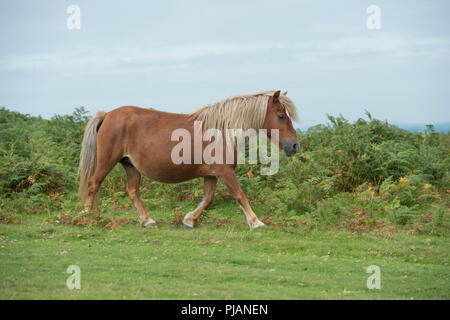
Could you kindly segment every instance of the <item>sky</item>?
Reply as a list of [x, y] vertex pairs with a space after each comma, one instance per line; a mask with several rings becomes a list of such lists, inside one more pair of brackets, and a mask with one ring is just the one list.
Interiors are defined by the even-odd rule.
[[[341, 115], [350, 120], [359, 119], [367, 109], [373, 117], [395, 123], [437, 123], [449, 121], [450, 81], [450, 1], [427, 0], [269, 1], [140, 1], [58, 0], [8, 1], [0, 0], [0, 105], [12, 110], [48, 118], [56, 114], [71, 114], [76, 107], [83, 106], [92, 113], [98, 110], [108, 111], [123, 105], [150, 107], [170, 112], [186, 113], [199, 106], [221, 100], [231, 95], [267, 90], [285, 90], [299, 109], [300, 122], [295, 127], [309, 126], [327, 122], [326, 114]], [[71, 15], [66, 9], [72, 4], [80, 7], [80, 29], [69, 29], [66, 24]], [[380, 29], [369, 29], [366, 22], [372, 14], [366, 11], [370, 5], [377, 5], [380, 11]]]

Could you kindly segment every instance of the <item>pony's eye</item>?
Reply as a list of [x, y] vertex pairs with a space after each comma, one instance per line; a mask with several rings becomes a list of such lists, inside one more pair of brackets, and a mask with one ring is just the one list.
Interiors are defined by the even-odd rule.
[[285, 118], [284, 114], [279, 114], [277, 115], [280, 120], [286, 119]]

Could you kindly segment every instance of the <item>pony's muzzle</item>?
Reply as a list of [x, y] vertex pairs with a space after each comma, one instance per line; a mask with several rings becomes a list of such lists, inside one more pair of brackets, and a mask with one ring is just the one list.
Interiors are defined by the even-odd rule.
[[287, 156], [292, 156], [298, 152], [299, 150], [299, 142], [295, 140], [288, 140], [283, 142], [283, 150]]

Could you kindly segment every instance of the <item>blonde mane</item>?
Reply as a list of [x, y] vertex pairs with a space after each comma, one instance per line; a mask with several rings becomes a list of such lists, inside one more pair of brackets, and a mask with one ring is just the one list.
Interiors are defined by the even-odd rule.
[[[202, 121], [206, 129], [214, 128], [223, 131], [226, 129], [241, 129], [246, 130], [251, 128], [256, 129], [262, 128], [266, 115], [269, 98], [272, 97], [275, 91], [262, 91], [257, 93], [242, 95], [232, 96], [222, 101], [200, 107], [189, 114], [190, 118], [198, 121]], [[297, 121], [297, 111], [293, 101], [284, 95], [280, 95], [279, 99], [282, 106], [293, 121]]]

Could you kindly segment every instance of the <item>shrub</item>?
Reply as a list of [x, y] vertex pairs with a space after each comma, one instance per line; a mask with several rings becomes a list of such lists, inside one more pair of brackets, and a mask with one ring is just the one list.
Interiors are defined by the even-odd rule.
[[[398, 225], [423, 224], [416, 227], [424, 232], [442, 232], [447, 227], [449, 176], [450, 159], [449, 155], [450, 143], [449, 134], [437, 133], [430, 125], [424, 133], [408, 132], [385, 122], [374, 119], [367, 113], [368, 120], [360, 119], [352, 123], [342, 117], [328, 116], [329, 124], [312, 127], [305, 132], [298, 130], [301, 152], [293, 157], [287, 157], [280, 153], [280, 170], [276, 175], [264, 176], [259, 175], [261, 165], [239, 164], [236, 171], [240, 183], [256, 212], [277, 223], [300, 220], [319, 226], [339, 225], [343, 223], [349, 228], [357, 230], [376, 225], [375, 221], [391, 222]], [[72, 115], [56, 116], [49, 120], [22, 114], [0, 108], [0, 201], [2, 208], [21, 213], [35, 213], [61, 211], [76, 207], [77, 174], [81, 140], [85, 126], [89, 118], [84, 108], [77, 108]], [[143, 178], [141, 194], [144, 199], [158, 199], [158, 204], [173, 209], [182, 201], [199, 202], [202, 196], [202, 183], [200, 179], [177, 184], [162, 184]], [[127, 200], [126, 205], [130, 204], [125, 192], [125, 174], [119, 164], [108, 176], [103, 183], [101, 193], [114, 207]], [[229, 200], [232, 196], [220, 182], [216, 192], [216, 201]], [[419, 220], [427, 211], [432, 213], [434, 221], [427, 224]]]

